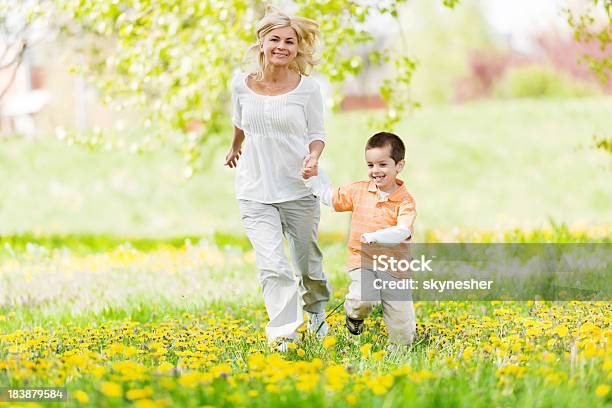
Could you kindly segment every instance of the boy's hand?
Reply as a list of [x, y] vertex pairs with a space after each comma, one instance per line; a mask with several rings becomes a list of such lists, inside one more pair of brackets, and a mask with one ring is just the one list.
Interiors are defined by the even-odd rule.
[[302, 169], [300, 173], [303, 178], [307, 179], [313, 176], [318, 176], [318, 158], [309, 154], [305, 156]]
[[370, 244], [372, 244], [372, 241], [365, 233], [361, 235], [361, 240], [360, 238], [361, 243]]
[[226, 156], [225, 162], [224, 166], [229, 166], [230, 168], [234, 168], [237, 166], [237, 162], [241, 154], [241, 149], [237, 149], [232, 146], [229, 150]]

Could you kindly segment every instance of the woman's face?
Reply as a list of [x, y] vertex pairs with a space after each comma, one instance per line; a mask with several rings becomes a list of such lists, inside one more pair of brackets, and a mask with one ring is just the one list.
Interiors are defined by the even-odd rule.
[[288, 66], [296, 57], [298, 49], [298, 42], [296, 33], [292, 27], [284, 27], [275, 29], [268, 33], [263, 39], [260, 44], [260, 50], [264, 53], [266, 65], [270, 64], [277, 66]]

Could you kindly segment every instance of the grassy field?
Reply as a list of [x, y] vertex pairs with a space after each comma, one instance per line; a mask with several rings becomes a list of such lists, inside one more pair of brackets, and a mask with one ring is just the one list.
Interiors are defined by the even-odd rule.
[[[402, 175], [417, 201], [417, 240], [423, 240], [426, 231], [505, 230], [512, 227], [539, 228], [553, 221], [577, 228], [609, 225], [612, 221], [609, 205], [612, 199], [609, 177], [611, 166], [610, 155], [589, 148], [593, 134], [605, 135], [612, 126], [612, 97], [582, 100], [485, 102], [475, 104], [424, 109], [402, 123], [397, 130], [407, 143], [407, 166]], [[232, 234], [243, 234], [233, 190], [233, 171], [222, 166], [224, 152], [218, 151], [210, 158], [209, 169], [188, 182], [184, 180], [181, 159], [168, 151], [137, 156], [113, 152], [92, 152], [51, 140], [32, 143], [12, 139], [0, 145], [0, 234], [35, 232], [48, 233], [93, 233], [132, 236], [164, 237], [208, 234], [214, 230]], [[322, 164], [336, 184], [366, 178], [362, 146], [373, 131], [367, 129], [367, 117], [359, 113], [334, 115], [327, 123], [328, 141]], [[348, 216], [323, 210], [321, 232], [344, 233], [347, 228]]]
[[[293, 406], [536, 407], [603, 407], [612, 405], [612, 304], [608, 302], [416, 302], [417, 336], [414, 344], [405, 350], [386, 347], [386, 329], [378, 307], [366, 322], [367, 329], [360, 337], [350, 336], [343, 326], [344, 313], [332, 311], [343, 301], [347, 287], [345, 234], [349, 217], [323, 210], [321, 242], [325, 270], [335, 291], [327, 309], [331, 333], [323, 342], [304, 332], [285, 354], [267, 345], [263, 328], [267, 320], [258, 282], [254, 254], [242, 231], [233, 192], [233, 171], [222, 167], [223, 152], [215, 152], [206, 171], [185, 182], [180, 157], [165, 151], [136, 156], [113, 152], [92, 152], [48, 139], [32, 143], [11, 138], [0, 146], [0, 386], [67, 386], [68, 402], [41, 403], [37, 406], [166, 407], [189, 406], [260, 407]], [[592, 133], [604, 135], [612, 126], [612, 98], [586, 100], [492, 102], [421, 110], [399, 127], [409, 150], [404, 177], [418, 204], [418, 242], [612, 242], [610, 156], [589, 148]], [[328, 121], [329, 140], [322, 165], [337, 184], [365, 177], [362, 147], [371, 132], [362, 113], [336, 115]]]
[[[386, 348], [386, 330], [378, 308], [366, 322], [367, 330], [359, 337], [350, 336], [343, 326], [343, 312], [328, 317], [332, 333], [322, 342], [304, 332], [288, 353], [280, 354], [266, 344], [263, 328], [266, 316], [257, 283], [253, 253], [239, 241], [219, 236], [199, 241], [140, 241], [133, 245], [100, 238], [95, 242], [66, 241], [44, 246], [14, 238], [0, 241], [0, 384], [11, 386], [67, 386], [68, 401], [57, 406], [209, 406], [295, 406], [299, 403], [320, 406], [390, 406], [441, 407], [472, 406], [539, 407], [609, 406], [611, 401], [612, 349], [612, 305], [608, 302], [419, 302], [415, 304], [418, 322], [416, 342], [406, 351]], [[323, 245], [326, 269], [335, 290], [327, 312], [342, 301], [348, 282], [344, 267], [346, 248], [340, 243]], [[551, 241], [580, 242], [585, 237], [558, 230], [548, 237]]]

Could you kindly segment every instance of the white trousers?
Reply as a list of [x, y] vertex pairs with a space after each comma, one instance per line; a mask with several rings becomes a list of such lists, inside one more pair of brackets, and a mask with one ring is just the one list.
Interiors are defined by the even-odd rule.
[[[287, 202], [268, 204], [247, 200], [239, 200], [240, 211], [244, 227], [256, 254], [256, 261], [265, 304], [269, 319], [265, 330], [269, 341], [281, 337], [296, 338], [297, 330], [304, 322], [303, 311], [314, 313], [324, 312], [330, 296], [331, 289], [324, 274], [322, 266], [322, 254], [317, 244], [317, 232], [320, 215], [319, 201], [313, 194], [305, 197]], [[291, 268], [284, 250], [283, 236], [287, 238], [295, 272]]]

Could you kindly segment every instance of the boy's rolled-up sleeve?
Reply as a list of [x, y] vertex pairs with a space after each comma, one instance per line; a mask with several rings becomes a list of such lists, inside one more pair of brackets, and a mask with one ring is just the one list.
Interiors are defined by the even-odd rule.
[[338, 212], [353, 211], [353, 192], [352, 185], [348, 185], [346, 186], [342, 186], [337, 188], [332, 191], [332, 206], [334, 210]]
[[413, 231], [414, 223], [416, 216], [416, 206], [414, 201], [412, 198], [402, 202], [399, 207], [397, 221], [397, 226], [403, 227], [409, 230], [412, 237]]

